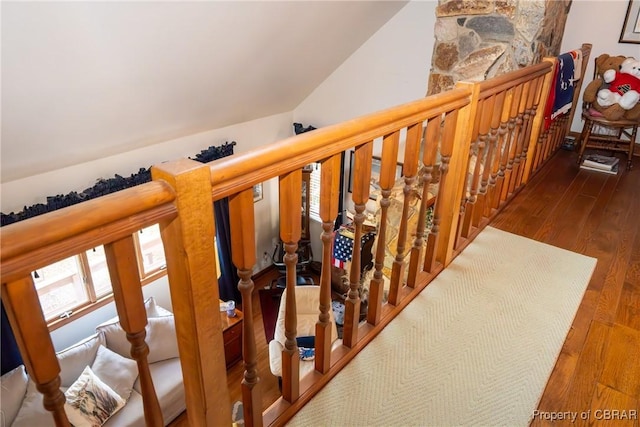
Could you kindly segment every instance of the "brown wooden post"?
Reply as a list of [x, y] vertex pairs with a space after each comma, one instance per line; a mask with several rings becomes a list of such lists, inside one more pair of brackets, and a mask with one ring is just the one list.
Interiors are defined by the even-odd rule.
[[244, 420], [246, 426], [262, 426], [262, 400], [260, 390], [258, 386], [260, 379], [258, 374], [252, 296], [254, 285], [251, 276], [256, 261], [255, 252], [255, 230], [253, 186], [229, 197], [229, 209], [232, 255], [233, 264], [237, 267], [240, 280], [238, 286], [242, 296], [242, 304], [244, 313], [243, 328], [243, 357], [245, 368], [242, 384], [242, 389]]
[[151, 169], [153, 180], [165, 180], [176, 192], [175, 203], [179, 213], [178, 217], [161, 225], [161, 231], [167, 263], [167, 269], [176, 326], [186, 399], [188, 420], [191, 427], [231, 424], [231, 413], [229, 392], [226, 386], [220, 387], [220, 379], [226, 377], [226, 368], [221, 320], [219, 314], [219, 295], [215, 262], [214, 238], [215, 234], [210, 168], [194, 160], [182, 159], [155, 165]]
[[355, 148], [354, 154], [353, 189], [352, 196], [355, 210], [354, 223], [355, 230], [348, 297], [345, 301], [345, 311], [343, 331], [343, 344], [348, 347], [352, 347], [358, 342], [358, 330], [361, 300], [358, 291], [361, 273], [361, 263], [362, 227], [364, 220], [364, 211], [369, 195], [369, 190], [371, 175], [371, 164], [372, 158], [373, 142], [369, 142]]
[[37, 292], [31, 275], [11, 282], [2, 284], [2, 300], [25, 366], [38, 391], [43, 394], [43, 405], [45, 409], [51, 412], [56, 426], [70, 427], [70, 424], [63, 409], [66, 399], [64, 393], [60, 390], [61, 382], [59, 375], [60, 369], [53, 345], [41, 307]]
[[332, 343], [330, 316], [331, 304], [331, 277], [332, 241], [334, 222], [337, 217], [340, 193], [340, 181], [341, 155], [337, 154], [321, 161], [320, 207], [319, 208], [323, 231], [321, 235], [323, 246], [322, 268], [320, 282], [320, 302], [319, 307], [320, 311], [315, 330], [315, 345], [316, 349], [315, 360], [315, 369], [322, 373], [328, 372], [330, 365], [330, 359]]
[[137, 364], [140, 379], [145, 420], [146, 425], [160, 427], [164, 425], [162, 414], [153, 383], [147, 358], [149, 351], [149, 347], [145, 341], [147, 320], [139, 274], [134, 240], [130, 235], [119, 240], [104, 245], [104, 249], [120, 324], [125, 332], [128, 340], [131, 344], [130, 354]]
[[286, 267], [286, 288], [287, 292], [285, 310], [285, 343], [282, 353], [282, 397], [289, 402], [293, 402], [299, 398], [299, 355], [296, 341], [297, 331], [297, 321], [296, 294], [295, 289], [297, 282], [296, 266], [298, 259], [297, 251], [301, 233], [301, 225], [300, 212], [302, 200], [301, 194], [302, 190], [302, 169], [298, 169], [279, 177], [279, 185], [280, 236], [285, 248], [284, 262]]

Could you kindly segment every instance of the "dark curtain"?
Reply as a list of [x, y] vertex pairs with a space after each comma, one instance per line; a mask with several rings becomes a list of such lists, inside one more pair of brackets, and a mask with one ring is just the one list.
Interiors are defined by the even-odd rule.
[[22, 364], [22, 359], [18, 349], [18, 347], [7, 316], [3, 304], [1, 304], [0, 333], [0, 344], [1, 352], [0, 356], [1, 372], [1, 376]]
[[241, 302], [241, 294], [237, 287], [239, 280], [236, 269], [232, 262], [231, 255], [231, 243], [228, 198], [225, 198], [218, 201], [214, 202], [214, 213], [216, 225], [216, 237], [218, 249], [219, 261], [221, 271], [219, 272], [220, 276], [218, 279], [220, 298], [225, 301], [233, 300], [237, 302]]

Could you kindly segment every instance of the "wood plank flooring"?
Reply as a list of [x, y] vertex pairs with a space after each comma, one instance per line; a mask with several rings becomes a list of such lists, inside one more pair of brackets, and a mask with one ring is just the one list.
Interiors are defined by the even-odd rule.
[[556, 246], [597, 258], [598, 263], [540, 402], [538, 411], [559, 414], [564, 412], [577, 413], [575, 423], [570, 419], [551, 422], [540, 416], [533, 420], [532, 425], [625, 425], [639, 427], [640, 410], [640, 200], [637, 196], [640, 185], [640, 160], [634, 157], [634, 170], [611, 175], [581, 170], [576, 166], [576, 153], [560, 151], [550, 161], [494, 220], [492, 226]]
[[[576, 412], [576, 420], [549, 421], [537, 416], [531, 425], [599, 425], [639, 427], [640, 407], [640, 196], [640, 158], [634, 158], [634, 170], [612, 175], [580, 170], [576, 164], [577, 154], [561, 150], [533, 177], [527, 185], [491, 223], [494, 227], [556, 246], [597, 258], [596, 268], [539, 404], [539, 412]], [[268, 350], [263, 328], [258, 297], [255, 291], [253, 301], [255, 309], [255, 329], [264, 410], [279, 397], [277, 381], [268, 369]], [[244, 367], [240, 363], [228, 370], [228, 383], [232, 402], [241, 399], [240, 384]], [[256, 281], [256, 289], [272, 280], [267, 277], [261, 281]]]

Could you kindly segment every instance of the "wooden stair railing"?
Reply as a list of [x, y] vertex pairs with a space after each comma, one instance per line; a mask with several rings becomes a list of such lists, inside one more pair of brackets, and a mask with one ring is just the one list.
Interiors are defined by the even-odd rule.
[[[161, 423], [146, 362], [142, 300], [130, 261], [130, 234], [145, 226], [159, 222], [165, 250], [190, 426], [231, 424], [228, 389], [219, 385], [226, 375], [221, 327], [218, 313], [218, 295], [213, 238], [215, 231], [212, 202], [229, 196], [233, 264], [238, 268], [244, 310], [243, 335], [244, 376], [242, 386], [245, 425], [282, 424], [288, 420], [394, 318], [465, 246], [529, 179], [539, 146], [529, 142], [537, 140], [550, 77], [551, 62], [545, 62], [479, 83], [458, 83], [455, 89], [352, 120], [308, 132], [206, 165], [184, 159], [152, 166], [153, 182], [2, 229], [2, 296], [28, 367], [59, 425], [66, 425], [61, 406], [64, 401], [57, 387], [59, 371], [44, 319], [23, 316], [23, 309], [40, 310], [30, 273], [37, 268], [102, 243], [107, 246], [109, 268], [114, 280], [115, 303], [132, 343], [133, 352], [147, 382], [145, 396], [148, 425]], [[274, 178], [279, 180], [280, 237], [285, 245], [287, 301], [285, 327], [287, 340], [283, 354], [283, 397], [262, 414], [251, 296], [254, 286], [250, 275], [256, 261], [255, 226], [252, 186]], [[322, 269], [318, 312], [315, 371], [300, 379], [295, 317], [296, 251], [300, 235], [301, 169], [311, 162], [321, 162]], [[388, 227], [380, 223], [367, 321], [359, 322], [360, 246], [365, 205], [368, 201], [373, 149], [382, 140], [382, 156], [380, 176], [382, 220], [387, 216], [400, 142], [405, 137], [402, 214], [392, 258], [389, 304], [381, 303], [385, 283], [383, 275]], [[356, 212], [354, 250], [346, 308], [343, 345], [333, 350], [329, 325], [332, 227], [338, 212], [340, 155], [347, 150], [355, 150], [353, 197]], [[419, 197], [416, 222], [408, 223], [408, 197]], [[427, 209], [434, 210], [432, 228], [426, 229]], [[60, 222], [62, 231], [38, 233]], [[477, 166], [470, 168], [471, 157], [475, 156]], [[423, 185], [420, 195], [414, 191], [417, 184]]]
[[482, 229], [528, 180], [537, 145], [530, 143], [537, 140], [544, 112], [542, 107], [546, 102], [552, 77], [552, 61], [546, 60], [541, 63], [499, 76], [476, 84], [478, 89], [477, 107], [469, 146], [461, 148], [466, 152], [466, 176], [463, 180], [463, 188], [460, 194], [459, 218], [455, 246], [457, 252], [461, 251]]
[[[535, 141], [537, 146], [531, 171], [535, 173], [551, 156], [562, 144], [570, 130], [576, 110], [581, 109], [578, 101], [580, 94], [585, 72], [589, 61], [592, 45], [585, 42], [580, 48], [582, 55], [582, 60], [580, 65], [581, 75], [579, 79], [574, 80], [574, 90], [572, 103], [572, 107], [569, 113], [561, 116], [550, 123], [549, 127], [543, 126], [538, 137]], [[554, 67], [558, 67], [558, 62], [557, 58], [547, 58], [554, 63]]]

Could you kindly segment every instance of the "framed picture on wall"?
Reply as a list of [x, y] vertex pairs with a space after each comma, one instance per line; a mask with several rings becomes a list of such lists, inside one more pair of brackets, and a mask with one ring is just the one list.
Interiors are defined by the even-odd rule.
[[629, 0], [627, 11], [623, 25], [619, 41], [621, 43], [631, 43], [640, 44], [640, 0]]

